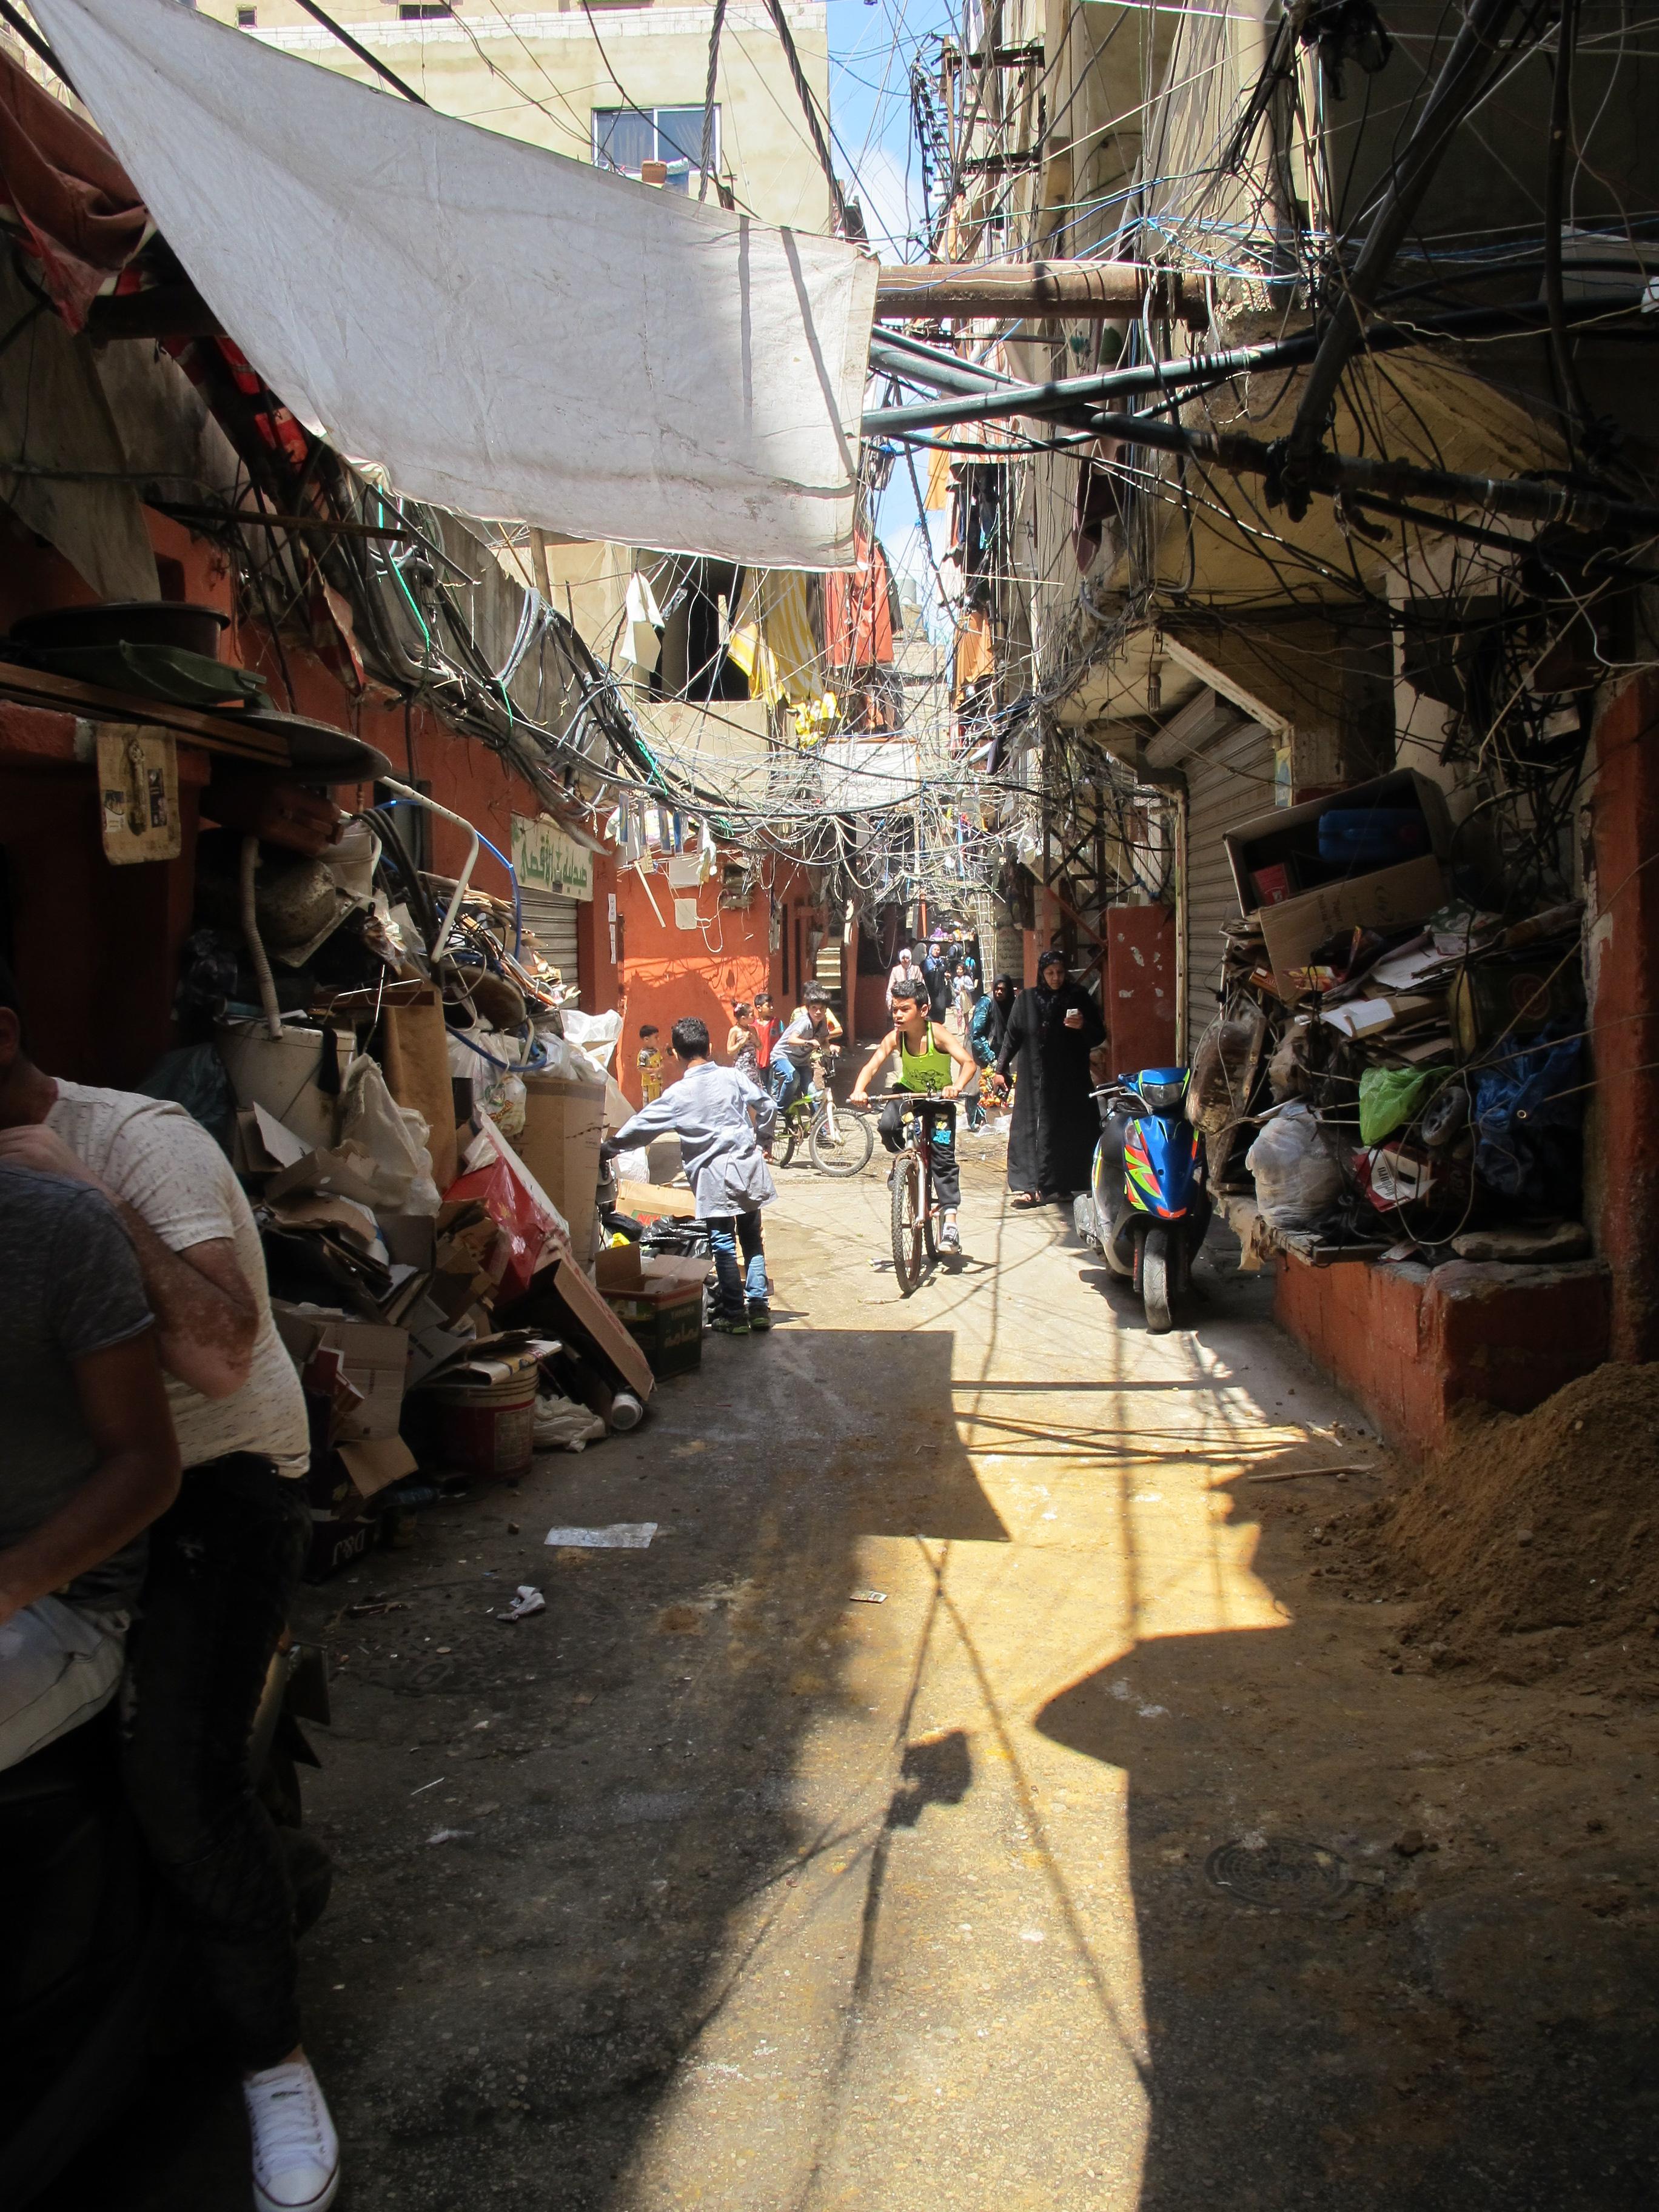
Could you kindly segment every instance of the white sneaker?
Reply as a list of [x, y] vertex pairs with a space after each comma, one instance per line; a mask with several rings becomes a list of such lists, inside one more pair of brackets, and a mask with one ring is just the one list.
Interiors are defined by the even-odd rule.
[[252, 2137], [254, 2199], [258, 2212], [324, 2212], [335, 2198], [340, 2181], [338, 2140], [319, 2084], [309, 2063], [301, 2059], [246, 2076], [243, 2089]]
[[960, 1255], [962, 1249], [961, 1239], [957, 1224], [947, 1221], [940, 1229], [939, 1243], [941, 1253]]

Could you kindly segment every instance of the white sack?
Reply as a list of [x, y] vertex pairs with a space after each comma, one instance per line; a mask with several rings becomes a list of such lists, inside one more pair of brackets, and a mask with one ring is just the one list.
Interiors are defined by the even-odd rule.
[[374, 91], [169, 0], [43, 0], [34, 11], [173, 250], [228, 331], [289, 407], [346, 453], [382, 465], [398, 492], [477, 516], [526, 522], [575, 536], [807, 569], [853, 563], [853, 483], [875, 285], [875, 262], [843, 241], [775, 229]]
[[599, 1014], [586, 1013], [574, 1007], [566, 1007], [560, 1012], [564, 1038], [603, 1071], [609, 1069], [611, 1054], [623, 1028], [623, 1016], [618, 1009]]
[[399, 1107], [392, 1099], [379, 1065], [368, 1054], [358, 1054], [348, 1065], [341, 1088], [342, 1146], [360, 1155], [363, 1172], [374, 1172], [376, 1211], [430, 1217], [437, 1214], [441, 1201], [434, 1182], [428, 1144], [428, 1125], [416, 1109]]
[[1255, 1178], [1259, 1211], [1272, 1227], [1290, 1231], [1315, 1229], [1340, 1197], [1344, 1184], [1341, 1169], [1316, 1118], [1304, 1102], [1296, 1099], [1266, 1121], [1246, 1156], [1245, 1165]]

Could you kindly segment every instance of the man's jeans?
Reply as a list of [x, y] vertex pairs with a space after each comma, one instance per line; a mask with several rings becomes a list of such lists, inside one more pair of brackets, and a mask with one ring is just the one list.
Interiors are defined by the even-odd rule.
[[187, 1470], [178, 1500], [150, 1532], [150, 1563], [140, 1612], [129, 1638], [129, 1670], [122, 1711], [126, 1790], [151, 1850], [192, 1928], [233, 2057], [247, 2070], [278, 2063], [300, 2041], [294, 1901], [284, 1856], [270, 1819], [254, 1793], [248, 1760], [249, 1735], [264, 1683], [299, 1584], [311, 1530], [302, 1483], [280, 1476], [267, 1459], [240, 1453]]
[[[942, 1210], [955, 1212], [960, 1206], [960, 1167], [955, 1147], [955, 1103], [948, 1103], [933, 1121], [931, 1176], [934, 1199]], [[892, 1154], [903, 1149], [906, 1109], [901, 1101], [893, 1098], [884, 1108], [876, 1125], [884, 1148]]]
[[[763, 1246], [762, 1217], [758, 1209], [733, 1216], [708, 1218], [703, 1224], [708, 1231], [718, 1278], [720, 1309], [726, 1318], [743, 1319], [750, 1304], [766, 1305], [769, 1297], [766, 1264]], [[739, 1249], [744, 1264], [740, 1272], [738, 1262]]]
[[809, 1068], [796, 1064], [787, 1054], [775, 1055], [769, 1072], [774, 1078], [774, 1094], [780, 1115], [785, 1112], [806, 1087], [809, 1076]]
[[114, 1697], [121, 1678], [127, 1616], [122, 1613], [95, 1614], [48, 1595], [18, 1612], [0, 1626], [0, 1769], [14, 1766], [91, 1718]]

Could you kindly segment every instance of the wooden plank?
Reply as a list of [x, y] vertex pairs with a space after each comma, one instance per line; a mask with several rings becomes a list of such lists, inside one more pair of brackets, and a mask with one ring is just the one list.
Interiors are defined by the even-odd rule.
[[290, 758], [287, 740], [273, 732], [240, 726], [227, 716], [215, 715], [157, 699], [137, 698], [49, 672], [0, 662], [0, 695], [76, 713], [89, 720], [153, 724], [169, 729], [204, 749], [276, 766], [289, 766]]

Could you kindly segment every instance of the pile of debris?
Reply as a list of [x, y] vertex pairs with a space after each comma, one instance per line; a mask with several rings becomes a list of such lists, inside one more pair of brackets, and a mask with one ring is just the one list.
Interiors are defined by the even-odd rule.
[[1486, 910], [1459, 893], [1448, 862], [1453, 838], [1439, 787], [1408, 769], [1248, 823], [1224, 840], [1246, 913], [1226, 931], [1223, 1013], [1196, 1053], [1189, 1109], [1205, 1136], [1212, 1186], [1224, 1200], [1249, 1195], [1254, 1205], [1230, 1208], [1255, 1259], [1276, 1246], [1318, 1260], [1346, 1254], [1397, 1259], [1571, 1259], [1589, 1249], [1582, 1226], [1581, 1111], [1586, 1081], [1580, 902], [1558, 899], [1522, 915]]
[[340, 821], [325, 790], [269, 779], [210, 799], [221, 827], [203, 836], [195, 925], [186, 944], [177, 1010], [189, 1044], [167, 1058], [149, 1087], [182, 1102], [218, 1135], [249, 1194], [261, 1233], [276, 1322], [301, 1378], [311, 1414], [312, 1575], [333, 1573], [374, 1544], [404, 1508], [528, 1471], [536, 1449], [577, 1449], [641, 1421], [658, 1376], [696, 1364], [702, 1334], [702, 1261], [617, 1263], [596, 1284], [596, 1262], [617, 1218], [601, 1218], [600, 1143], [628, 1110], [607, 1071], [621, 1018], [586, 1015], [504, 902], [416, 869], [385, 810]]
[[1408, 1488], [1358, 1509], [1334, 1528], [1362, 1560], [1420, 1596], [1420, 1610], [1401, 1641], [1418, 1663], [1480, 1665], [1501, 1680], [1526, 1682], [1569, 1670], [1601, 1686], [1650, 1696], [1659, 1692], [1659, 1366], [1608, 1364], [1569, 1384], [1526, 1416], [1472, 1410], [1460, 1416], [1450, 1438]]

